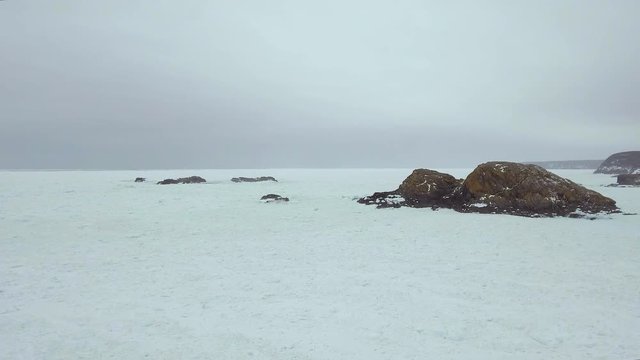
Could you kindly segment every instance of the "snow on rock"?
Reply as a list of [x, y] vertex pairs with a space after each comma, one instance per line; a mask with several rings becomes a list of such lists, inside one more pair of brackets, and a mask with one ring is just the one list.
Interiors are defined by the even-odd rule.
[[473, 203], [469, 205], [470, 207], [483, 208], [488, 206], [488, 204], [484, 203], [480, 203], [480, 202], [478, 203]]
[[357, 199], [358, 203], [369, 205], [376, 205], [377, 208], [397, 208], [405, 205], [407, 200], [396, 192], [377, 192], [372, 195], [364, 197]]

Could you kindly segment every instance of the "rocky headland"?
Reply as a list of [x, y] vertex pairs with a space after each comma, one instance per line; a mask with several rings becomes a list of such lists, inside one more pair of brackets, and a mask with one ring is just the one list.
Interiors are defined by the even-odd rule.
[[595, 173], [600, 174], [610, 174], [614, 175], [627, 174], [640, 174], [640, 151], [628, 151], [614, 154], [609, 157], [596, 169]]

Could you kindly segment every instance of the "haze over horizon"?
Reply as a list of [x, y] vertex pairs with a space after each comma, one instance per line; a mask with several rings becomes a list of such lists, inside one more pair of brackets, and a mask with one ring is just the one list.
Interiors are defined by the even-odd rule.
[[603, 159], [615, 152], [640, 149], [640, 5], [639, 1], [540, 1], [529, 3], [493, 2], [489, 5], [470, 1], [447, 3], [402, 0], [393, 2], [335, 1], [312, 3], [293, 1], [194, 2], [154, 1], [6, 0], [0, 4], [0, 168], [20, 169], [55, 168], [94, 169], [352, 167], [470, 167], [489, 160], [533, 161]]

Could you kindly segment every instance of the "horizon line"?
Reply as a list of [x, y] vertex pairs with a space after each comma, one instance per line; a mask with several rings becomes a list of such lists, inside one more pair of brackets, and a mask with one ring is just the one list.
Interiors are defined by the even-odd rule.
[[[374, 167], [363, 166], [356, 166], [352, 167], [253, 167], [240, 167], [236, 168], [232, 167], [213, 167], [209, 168], [205, 167], [183, 168], [0, 168], [0, 172], [21, 172], [19, 171], [29, 172], [44, 171], [42, 172], [83, 171], [158, 171], [181, 170], [338, 170], [359, 169], [382, 170], [405, 169], [409, 169], [426, 168], [422, 166]], [[508, 161], [525, 164], [551, 163], [568, 162], [588, 162], [605, 161], [598, 159], [596, 160], [557, 160], [535, 161]], [[477, 167], [479, 164], [469, 166], [454, 166], [450, 167], [442, 166], [434, 166], [429, 168], [442, 169], [468, 169]], [[572, 170], [582, 170], [595, 169], [598, 167], [578, 168]]]

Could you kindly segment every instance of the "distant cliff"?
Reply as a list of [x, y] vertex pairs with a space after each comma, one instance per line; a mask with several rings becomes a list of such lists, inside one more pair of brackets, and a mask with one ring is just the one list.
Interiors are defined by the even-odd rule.
[[531, 164], [540, 166], [546, 169], [597, 169], [604, 160], [562, 160], [560, 161], [549, 161], [529, 162], [525, 164]]
[[640, 174], [640, 151], [628, 151], [626, 152], [616, 153], [607, 158], [597, 169], [594, 173], [611, 174]]

